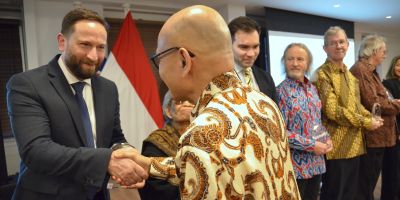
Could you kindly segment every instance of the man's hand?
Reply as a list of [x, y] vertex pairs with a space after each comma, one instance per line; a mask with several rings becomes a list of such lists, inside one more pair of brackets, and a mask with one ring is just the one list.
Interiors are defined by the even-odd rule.
[[315, 141], [314, 152], [317, 155], [322, 155], [326, 153], [327, 153], [328, 148], [329, 148], [327, 144], [317, 141]]
[[325, 154], [333, 150], [333, 146], [332, 141], [331, 139], [327, 139], [326, 143], [325, 143], [328, 147], [326, 150]]
[[145, 181], [143, 181], [132, 185], [126, 186], [122, 186], [122, 188], [129, 189], [139, 189], [144, 187], [145, 183]]
[[145, 182], [143, 181], [148, 178], [148, 169], [147, 171], [145, 170], [133, 160], [128, 158], [117, 158], [116, 155], [117, 154], [123, 151], [127, 151], [134, 152], [138, 153], [135, 149], [131, 148], [125, 148], [114, 151], [112, 153], [108, 168], [108, 171], [119, 184], [127, 186], [129, 185], [133, 185], [141, 182]]
[[115, 158], [124, 159], [130, 159], [137, 163], [138, 164], [148, 173], [149, 173], [151, 164], [151, 158], [150, 158], [143, 156], [136, 151], [136, 149], [130, 148], [125, 148], [123, 149], [122, 149], [115, 154]]
[[370, 130], [374, 130], [382, 126], [384, 121], [382, 118], [374, 118], [373, 116], [372, 121], [372, 126]]

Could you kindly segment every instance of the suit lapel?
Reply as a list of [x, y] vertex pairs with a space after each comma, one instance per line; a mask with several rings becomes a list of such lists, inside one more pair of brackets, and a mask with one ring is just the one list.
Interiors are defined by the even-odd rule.
[[106, 105], [105, 99], [107, 99], [101, 95], [105, 92], [101, 92], [102, 88], [98, 79], [98, 78], [95, 77], [91, 79], [93, 95], [93, 100], [95, 113], [96, 121], [96, 143], [97, 147], [104, 147], [104, 139], [103, 141], [104, 132], [103, 128], [99, 127], [104, 123], [104, 119], [101, 117], [106, 115], [105, 111], [104, 113], [104, 108], [100, 105]]
[[75, 124], [75, 126], [77, 130], [82, 143], [83, 143], [85, 147], [87, 144], [83, 125], [78, 105], [75, 99], [72, 91], [59, 65], [58, 64], [58, 60], [59, 56], [56, 56], [49, 64], [48, 72], [50, 82], [53, 86], [57, 92], [60, 97], [62, 98], [66, 105]]
[[257, 68], [253, 66], [252, 68], [253, 74], [255, 78], [259, 88], [262, 93], [267, 94], [266, 85], [266, 83], [265, 78], [261, 77], [264, 76]]

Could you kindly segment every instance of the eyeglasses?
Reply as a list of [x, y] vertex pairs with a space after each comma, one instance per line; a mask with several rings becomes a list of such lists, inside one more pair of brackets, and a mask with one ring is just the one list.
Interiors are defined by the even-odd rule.
[[338, 41], [332, 41], [327, 44], [331, 47], [342, 46], [343, 46], [349, 42], [345, 40], [340, 40]]
[[[162, 58], [175, 51], [180, 49], [181, 48], [183, 47], [173, 47], [171, 48], [170, 48], [155, 55], [154, 55], [150, 58], [156, 68], [159, 69], [159, 64]], [[190, 57], [195, 57], [195, 53], [194, 55], [191, 51], [187, 50], [189, 54]]]

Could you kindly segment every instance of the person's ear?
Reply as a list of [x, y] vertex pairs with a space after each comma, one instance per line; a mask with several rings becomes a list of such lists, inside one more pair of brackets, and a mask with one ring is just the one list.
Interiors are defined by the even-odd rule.
[[179, 51], [179, 52], [181, 56], [182, 68], [184, 68], [185, 75], [186, 74], [187, 74], [191, 71], [192, 67], [192, 57], [190, 56], [188, 51], [184, 48], [180, 48]]
[[60, 51], [64, 51], [65, 50], [65, 46], [67, 41], [66, 42], [66, 38], [62, 33], [58, 33], [57, 36], [58, 48]]
[[325, 52], [326, 54], [327, 52], [327, 46], [324, 45], [323, 48]]
[[165, 110], [165, 115], [170, 119], [172, 119], [171, 106], [173, 105], [169, 105]]

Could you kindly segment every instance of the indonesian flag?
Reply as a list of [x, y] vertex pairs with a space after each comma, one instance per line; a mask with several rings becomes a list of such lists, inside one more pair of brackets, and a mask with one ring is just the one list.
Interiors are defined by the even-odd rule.
[[147, 56], [139, 34], [130, 12], [129, 12], [124, 20], [118, 37], [109, 55], [102, 71], [101, 75], [115, 82], [118, 88], [120, 107], [120, 116], [122, 129], [128, 142], [136, 147], [140, 153], [143, 140], [153, 131], [163, 126], [163, 119], [157, 83], [153, 73]]

